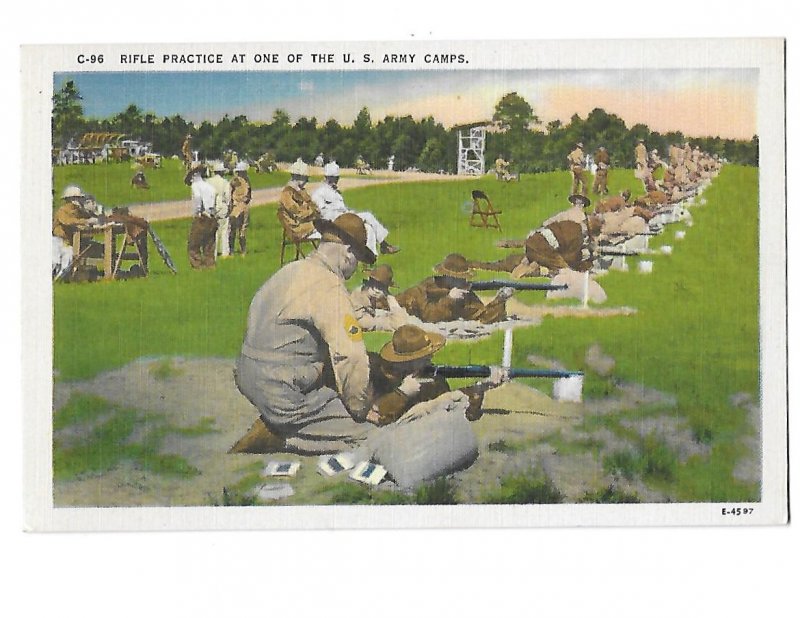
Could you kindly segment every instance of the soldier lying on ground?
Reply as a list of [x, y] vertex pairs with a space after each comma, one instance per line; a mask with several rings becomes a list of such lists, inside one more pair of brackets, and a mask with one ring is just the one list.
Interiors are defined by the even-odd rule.
[[435, 276], [427, 278], [417, 285], [406, 290], [397, 296], [398, 303], [410, 314], [419, 318], [425, 322], [440, 322], [460, 319], [480, 321], [485, 324], [493, 323], [506, 319], [506, 302], [513, 294], [513, 289], [505, 287], [500, 289], [494, 299], [485, 305], [475, 293], [470, 290], [469, 281], [475, 274], [461, 254], [449, 254], [441, 264], [434, 266]]
[[391, 266], [383, 264], [368, 272], [368, 279], [364, 280], [362, 286], [353, 290], [350, 295], [356, 317], [362, 329], [366, 331], [394, 331], [403, 325], [412, 324], [422, 325], [421, 321], [417, 318], [408, 314], [400, 305], [394, 295], [390, 293], [390, 288], [396, 287], [393, 280], [393, 272]]
[[[447, 381], [443, 376], [423, 377], [424, 370], [431, 365], [433, 355], [446, 344], [446, 338], [436, 333], [428, 332], [414, 325], [405, 325], [395, 331], [391, 341], [385, 344], [379, 354], [370, 353], [370, 382], [372, 390], [372, 404], [366, 420], [381, 426], [395, 422], [412, 407], [421, 401], [429, 401], [451, 390]], [[508, 371], [495, 367], [488, 380], [460, 389], [470, 399], [466, 415], [469, 420], [477, 420], [482, 414], [483, 397], [485, 392], [502, 384], [508, 380]]]

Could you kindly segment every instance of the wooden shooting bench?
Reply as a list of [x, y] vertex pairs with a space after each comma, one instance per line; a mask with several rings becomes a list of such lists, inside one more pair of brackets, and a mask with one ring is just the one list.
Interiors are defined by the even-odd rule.
[[[127, 233], [125, 224], [118, 222], [109, 222], [81, 229], [73, 233], [73, 273], [91, 266], [102, 266], [103, 279], [110, 280], [118, 278], [122, 262], [134, 262], [139, 264], [144, 274], [147, 274], [147, 265], [136, 244]], [[96, 245], [90, 241], [96, 237], [102, 236], [102, 256], [93, 255], [92, 250]], [[123, 240], [118, 252], [117, 248], [117, 239], [121, 235]]]
[[470, 225], [476, 227], [491, 228], [495, 228], [502, 231], [498, 216], [503, 212], [495, 209], [488, 197], [485, 193], [479, 190], [473, 190], [472, 195], [473, 202], [472, 213], [470, 219]]

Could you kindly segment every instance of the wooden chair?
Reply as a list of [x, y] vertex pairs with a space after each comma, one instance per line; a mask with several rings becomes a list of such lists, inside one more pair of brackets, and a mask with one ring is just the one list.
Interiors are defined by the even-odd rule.
[[502, 231], [498, 216], [502, 211], [495, 209], [488, 197], [485, 193], [479, 190], [472, 191], [473, 204], [472, 213], [470, 219], [470, 225], [476, 227], [491, 228], [495, 228]]
[[282, 228], [282, 235], [280, 259], [281, 266], [285, 264], [285, 252], [287, 246], [294, 246], [295, 250], [295, 254], [294, 261], [306, 256], [302, 245], [311, 245], [315, 250], [318, 246], [320, 240], [316, 238], [309, 238], [310, 233], [303, 236], [297, 234], [292, 221], [283, 208], [279, 207], [276, 214]]

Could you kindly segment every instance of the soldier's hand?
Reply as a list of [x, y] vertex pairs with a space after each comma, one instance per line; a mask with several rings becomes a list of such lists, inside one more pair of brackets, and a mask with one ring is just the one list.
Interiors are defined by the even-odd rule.
[[419, 380], [412, 375], [407, 375], [403, 380], [398, 389], [402, 393], [408, 397], [412, 397], [417, 394], [418, 394], [421, 388], [421, 384]]
[[448, 294], [448, 297], [454, 300], [458, 301], [463, 300], [466, 296], [468, 292], [467, 290], [460, 288], [452, 288]]
[[372, 407], [369, 411], [366, 416], [366, 421], [372, 423], [376, 425], [381, 425], [381, 418], [376, 409]]
[[509, 286], [504, 286], [498, 290], [496, 298], [503, 301], [507, 300], [513, 296], [514, 292], [513, 288]]

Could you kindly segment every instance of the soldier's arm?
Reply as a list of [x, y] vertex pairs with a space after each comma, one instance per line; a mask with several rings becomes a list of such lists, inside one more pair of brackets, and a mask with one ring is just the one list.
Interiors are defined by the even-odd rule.
[[484, 324], [491, 324], [506, 319], [506, 301], [496, 297], [485, 306], [478, 296], [471, 292], [464, 301], [464, 312], [463, 317], [466, 319], [477, 320]]
[[332, 365], [338, 389], [343, 402], [354, 419], [364, 421], [368, 408], [368, 399], [367, 395], [369, 375], [369, 364], [362, 331], [354, 314], [354, 309], [344, 286], [340, 284], [330, 289], [322, 296], [328, 300], [324, 311], [314, 318], [314, 322], [328, 346]]

